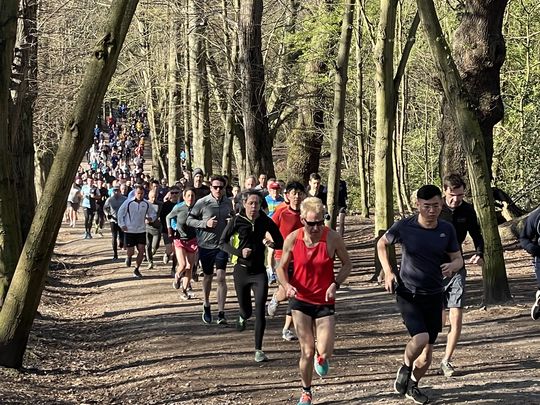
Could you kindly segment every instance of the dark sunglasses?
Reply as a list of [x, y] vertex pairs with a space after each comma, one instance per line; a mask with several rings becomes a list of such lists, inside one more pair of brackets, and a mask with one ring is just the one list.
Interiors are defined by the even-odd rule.
[[212, 185], [211, 187], [216, 190], [219, 190], [224, 189], [224, 186], [216, 186]]
[[309, 226], [313, 227], [318, 225], [319, 226], [325, 225], [324, 224], [324, 219], [319, 221], [308, 221], [304, 219], [304, 223]]

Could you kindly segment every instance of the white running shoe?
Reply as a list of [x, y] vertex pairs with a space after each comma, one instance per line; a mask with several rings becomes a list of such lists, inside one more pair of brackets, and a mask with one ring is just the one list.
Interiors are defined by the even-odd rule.
[[271, 301], [268, 304], [267, 309], [268, 315], [272, 318], [274, 317], [277, 311], [278, 305], [279, 307], [279, 302], [274, 298], [276, 297], [272, 297]]

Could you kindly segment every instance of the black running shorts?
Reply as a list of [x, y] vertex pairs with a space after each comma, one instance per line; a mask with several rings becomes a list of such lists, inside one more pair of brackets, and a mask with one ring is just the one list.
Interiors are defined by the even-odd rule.
[[214, 264], [216, 269], [226, 269], [228, 258], [228, 254], [218, 248], [216, 249], [207, 249], [199, 247], [199, 260], [200, 260], [203, 272], [206, 275], [212, 275], [214, 272]]
[[429, 333], [429, 343], [434, 344], [439, 333], [442, 329], [442, 320], [443, 298], [442, 294], [427, 295], [415, 294], [398, 289], [396, 298], [397, 300], [397, 305], [410, 336], [414, 336], [421, 333]]
[[125, 236], [125, 246], [128, 247], [134, 247], [138, 245], [146, 245], [146, 232], [140, 233], [127, 233], [126, 231]]
[[319, 305], [313, 304], [298, 300], [294, 298], [289, 298], [289, 310], [297, 310], [310, 317], [313, 319], [316, 319], [325, 317], [335, 315], [335, 308], [334, 304], [326, 305]]

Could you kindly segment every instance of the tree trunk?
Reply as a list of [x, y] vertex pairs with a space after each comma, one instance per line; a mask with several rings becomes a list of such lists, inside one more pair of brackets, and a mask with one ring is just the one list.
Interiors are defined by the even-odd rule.
[[[92, 129], [110, 80], [116, 68], [119, 53], [137, 5], [138, 0], [118, 0], [112, 3], [108, 20], [103, 24], [104, 33], [92, 53], [80, 91], [72, 112], [67, 118], [64, 132], [46, 185], [47, 193], [44, 193], [37, 207], [35, 215], [3, 307], [0, 312], [0, 365], [15, 368], [21, 367], [23, 358], [31, 328], [41, 297], [53, 248], [62, 220], [65, 205], [74, 176], [86, 150], [91, 146], [93, 138]], [[2, 10], [1, 17], [7, 15]]]
[[239, 62], [241, 82], [241, 100], [246, 148], [246, 175], [264, 173], [271, 177], [275, 177], [272, 153], [272, 140], [269, 133], [267, 109], [265, 97], [265, 75], [262, 51], [262, 34], [261, 29], [263, 9], [263, 0], [245, 0], [240, 3], [239, 28]]
[[18, 0], [5, 0], [0, 2], [0, 307], [1, 307], [17, 263], [21, 248], [21, 235], [18, 217], [18, 204], [12, 162], [9, 155], [10, 143], [9, 131], [10, 83], [11, 68], [17, 31], [17, 22]]
[[169, 38], [168, 81], [168, 104], [167, 137], [168, 141], [167, 164], [167, 176], [169, 184], [172, 185], [175, 180], [179, 179], [180, 175], [179, 158], [180, 150], [177, 133], [177, 104], [178, 100], [177, 87], [177, 62], [178, 32], [179, 28], [177, 7], [173, 4], [169, 17], [170, 30], [169, 31]]
[[330, 215], [330, 219], [329, 224], [332, 229], [336, 229], [336, 222], [338, 214], [338, 199], [341, 168], [345, 113], [346, 99], [346, 87], [348, 79], [348, 66], [352, 37], [354, 14], [354, 8], [355, 0], [349, 0], [345, 5], [343, 19], [341, 29], [341, 33], [335, 69], [336, 69], [335, 76], [334, 91], [333, 126], [331, 144], [331, 155], [327, 187], [328, 191], [327, 200], [327, 208]]
[[448, 104], [464, 149], [468, 171], [476, 174], [469, 177], [474, 204], [478, 217], [485, 243], [483, 275], [484, 291], [484, 304], [502, 303], [511, 300], [510, 292], [505, 267], [502, 245], [498, 231], [485, 148], [482, 129], [464, 83], [461, 78], [441, 29], [433, 0], [417, 0], [420, 15], [435, 62]]
[[37, 0], [22, 0], [19, 9], [21, 17], [19, 18], [15, 48], [15, 55], [12, 67], [11, 82], [11, 88], [12, 102], [9, 117], [10, 152], [15, 171], [15, 185], [17, 192], [19, 211], [19, 217], [22, 239], [24, 241], [30, 229], [31, 221], [35, 213], [36, 199], [36, 193], [34, 181], [34, 157], [33, 132], [33, 108], [37, 95]]
[[203, 6], [204, 2], [201, 0], [189, 0], [188, 8], [189, 56], [190, 80], [190, 97], [191, 119], [193, 138], [193, 166], [202, 168], [205, 174], [212, 174], [212, 155], [210, 133], [209, 96], [206, 62], [205, 36], [207, 21], [203, 11]]
[[357, 7], [356, 16], [357, 38], [355, 49], [356, 51], [356, 68], [357, 82], [355, 106], [356, 112], [356, 125], [358, 158], [358, 174], [360, 186], [360, 201], [361, 217], [365, 218], [369, 218], [369, 202], [367, 186], [366, 146], [367, 140], [364, 128], [363, 120], [364, 78], [363, 33], [363, 22], [361, 9], [365, 7], [365, 0], [361, 0], [362, 4], [361, 7]]
[[[489, 178], [492, 178], [493, 138], [493, 127], [503, 118], [504, 110], [500, 89], [500, 70], [504, 62], [506, 54], [506, 49], [502, 31], [503, 18], [508, 0], [470, 0], [462, 3], [464, 10], [459, 14], [461, 18], [460, 25], [454, 34], [453, 45], [453, 54], [456, 65], [468, 94], [481, 128], [485, 147]], [[443, 116], [438, 133], [442, 145], [440, 167], [441, 176], [451, 173], [458, 173], [466, 177], [467, 173], [465, 165], [464, 151], [458, 129], [458, 125], [454, 121], [449, 102], [446, 98], [443, 103]]]

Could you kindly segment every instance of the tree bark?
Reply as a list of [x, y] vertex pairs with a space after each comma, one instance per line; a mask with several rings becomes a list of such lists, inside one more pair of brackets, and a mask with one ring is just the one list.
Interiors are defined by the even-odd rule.
[[189, 54], [190, 82], [190, 99], [191, 119], [193, 138], [193, 166], [202, 168], [205, 174], [212, 174], [212, 155], [210, 133], [209, 96], [208, 82], [206, 62], [206, 53], [205, 34], [207, 22], [203, 10], [204, 1], [200, 0], [189, 0], [188, 9]]
[[348, 66], [352, 37], [354, 14], [354, 8], [355, 0], [349, 0], [345, 5], [344, 14], [341, 29], [341, 33], [335, 69], [336, 69], [335, 76], [334, 91], [333, 126], [331, 144], [331, 155], [327, 188], [328, 192], [327, 199], [327, 208], [330, 215], [329, 225], [332, 229], [336, 229], [336, 222], [338, 214], [338, 199], [342, 157], [346, 99], [346, 87], [348, 79]]
[[492, 192], [482, 129], [474, 110], [474, 105], [461, 78], [457, 67], [453, 60], [452, 55], [441, 29], [433, 0], [417, 0], [418, 8], [445, 95], [464, 149], [468, 171], [476, 174], [469, 177], [474, 204], [478, 217], [485, 243], [483, 274], [484, 292], [484, 305], [505, 302], [511, 300], [510, 292], [506, 272], [501, 241], [499, 236]]
[[[493, 140], [493, 127], [503, 118], [504, 110], [500, 88], [500, 70], [504, 62], [506, 54], [506, 49], [502, 31], [503, 18], [508, 0], [470, 0], [462, 3], [463, 8], [460, 13], [460, 24], [454, 34], [453, 49], [454, 60], [477, 116], [484, 140], [489, 177], [492, 178]], [[438, 133], [441, 144], [440, 176], [450, 173], [459, 173], [467, 178], [467, 169], [465, 165], [464, 151], [458, 129], [458, 125], [454, 121], [449, 101], [445, 99], [442, 108], [443, 116]]]
[[179, 179], [180, 175], [179, 155], [180, 151], [177, 132], [177, 105], [178, 101], [177, 78], [177, 62], [178, 32], [179, 28], [178, 17], [178, 11], [173, 1], [172, 9], [169, 16], [169, 48], [168, 71], [168, 105], [167, 136], [168, 143], [167, 162], [167, 176], [169, 184], [172, 185], [175, 180]]
[[37, 0], [23, 0], [19, 6], [20, 16], [18, 23], [17, 36], [11, 78], [11, 89], [12, 101], [9, 116], [10, 153], [15, 171], [15, 186], [17, 191], [20, 225], [22, 240], [24, 241], [29, 231], [32, 219], [34, 215], [37, 201], [34, 179], [34, 156], [33, 131], [33, 108], [37, 95]]
[[[116, 68], [118, 56], [139, 0], [118, 0], [112, 3], [108, 19], [103, 25], [104, 33], [92, 53], [80, 91], [73, 110], [67, 117], [65, 128], [46, 186], [48, 192], [43, 195], [37, 207], [35, 215], [3, 307], [0, 312], [0, 365], [15, 368], [21, 367], [23, 358], [31, 328], [41, 297], [53, 248], [62, 220], [65, 205], [74, 176], [86, 150], [91, 146], [93, 138], [92, 129], [110, 80]], [[0, 16], [6, 15], [3, 11]]]
[[263, 9], [263, 0], [245, 0], [240, 3], [239, 28], [239, 62], [241, 82], [241, 100], [246, 148], [246, 175], [264, 173], [271, 177], [275, 177], [272, 153], [272, 140], [269, 133], [265, 88], [265, 75], [262, 51], [262, 34], [261, 29]]
[[15, 185], [13, 168], [11, 164], [12, 160], [9, 155], [10, 143], [9, 131], [10, 84], [10, 79], [14, 48], [17, 32], [17, 13], [19, 4], [18, 0], [2, 0], [0, 4], [0, 308], [5, 297], [21, 250], [21, 235], [18, 217], [18, 200]]

